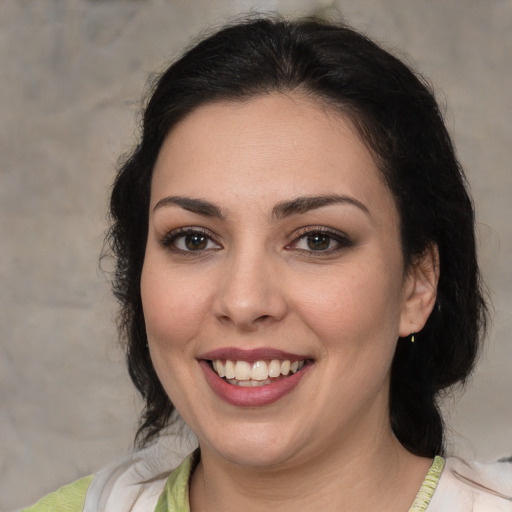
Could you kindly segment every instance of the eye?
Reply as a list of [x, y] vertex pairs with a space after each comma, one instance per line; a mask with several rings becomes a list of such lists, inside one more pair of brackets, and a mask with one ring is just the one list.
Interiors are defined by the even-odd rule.
[[307, 228], [290, 244], [286, 247], [305, 252], [329, 254], [353, 245], [353, 243], [348, 236], [338, 231], [328, 230], [324, 228]]
[[[331, 248], [332, 244], [336, 242], [328, 235], [324, 233], [314, 233], [301, 237], [298, 242], [297, 247], [301, 245], [306, 245], [308, 250], [319, 251], [323, 251]], [[305, 248], [304, 246], [299, 248]]]
[[208, 232], [201, 228], [179, 228], [168, 233], [161, 242], [162, 246], [171, 250], [180, 252], [189, 253], [193, 252], [200, 253], [207, 251], [221, 249], [221, 247], [218, 243], [214, 241], [213, 236]]

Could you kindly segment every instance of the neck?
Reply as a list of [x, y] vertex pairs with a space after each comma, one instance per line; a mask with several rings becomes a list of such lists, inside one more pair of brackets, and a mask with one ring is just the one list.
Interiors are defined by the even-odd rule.
[[402, 447], [388, 428], [366, 439], [360, 439], [350, 441], [306, 457], [301, 456], [274, 467], [256, 468], [235, 465], [207, 447], [201, 446], [201, 460], [192, 478], [190, 494], [192, 512], [220, 510], [227, 512], [243, 510], [247, 512], [259, 511], [267, 509], [278, 512], [301, 510], [348, 511], [355, 512], [371, 510], [388, 511], [407, 511], [423, 481], [431, 460], [414, 456]]

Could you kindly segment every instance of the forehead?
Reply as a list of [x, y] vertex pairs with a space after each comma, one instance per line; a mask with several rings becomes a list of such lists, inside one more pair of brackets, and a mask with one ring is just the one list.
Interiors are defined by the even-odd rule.
[[371, 153], [348, 118], [319, 101], [297, 94], [283, 94], [275, 93], [243, 101], [216, 102], [199, 107], [178, 124], [164, 141], [155, 168], [152, 185], [152, 205], [164, 194], [192, 194], [196, 197], [217, 197], [232, 201], [247, 201], [267, 199], [275, 202], [297, 196], [337, 193], [353, 195], [363, 202], [389, 207], [394, 202]]

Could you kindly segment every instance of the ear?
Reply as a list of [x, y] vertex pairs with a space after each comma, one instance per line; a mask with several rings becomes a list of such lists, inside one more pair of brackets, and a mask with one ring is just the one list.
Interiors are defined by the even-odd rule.
[[439, 252], [436, 244], [431, 243], [423, 253], [414, 260], [408, 269], [404, 284], [404, 295], [399, 327], [399, 337], [405, 337], [421, 331], [434, 307], [436, 300], [439, 275]]

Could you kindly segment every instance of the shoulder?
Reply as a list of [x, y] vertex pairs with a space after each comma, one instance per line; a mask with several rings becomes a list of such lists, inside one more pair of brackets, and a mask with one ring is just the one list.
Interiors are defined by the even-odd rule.
[[83, 512], [103, 512], [107, 510], [111, 512], [146, 512], [154, 510], [170, 476], [173, 472], [198, 444], [195, 438], [188, 436], [167, 435], [160, 438], [158, 442], [142, 450], [137, 451], [130, 456], [109, 466], [95, 475], [88, 489]]
[[87, 491], [94, 476], [88, 476], [61, 488], [55, 492], [50, 494], [31, 507], [22, 510], [22, 512], [82, 512], [85, 502]]
[[184, 427], [180, 427], [179, 434], [171, 430], [167, 434], [160, 437], [156, 443], [112, 464], [94, 475], [85, 478], [64, 487], [44, 498], [32, 507], [24, 509], [20, 512], [106, 512], [146, 512], [154, 510], [159, 498], [163, 492], [170, 475], [197, 446], [197, 439]]
[[460, 511], [489, 512], [512, 512], [512, 464], [508, 462], [485, 463], [469, 462], [453, 457], [446, 459], [446, 464], [431, 502], [428, 508], [428, 512], [450, 512], [454, 510]]

